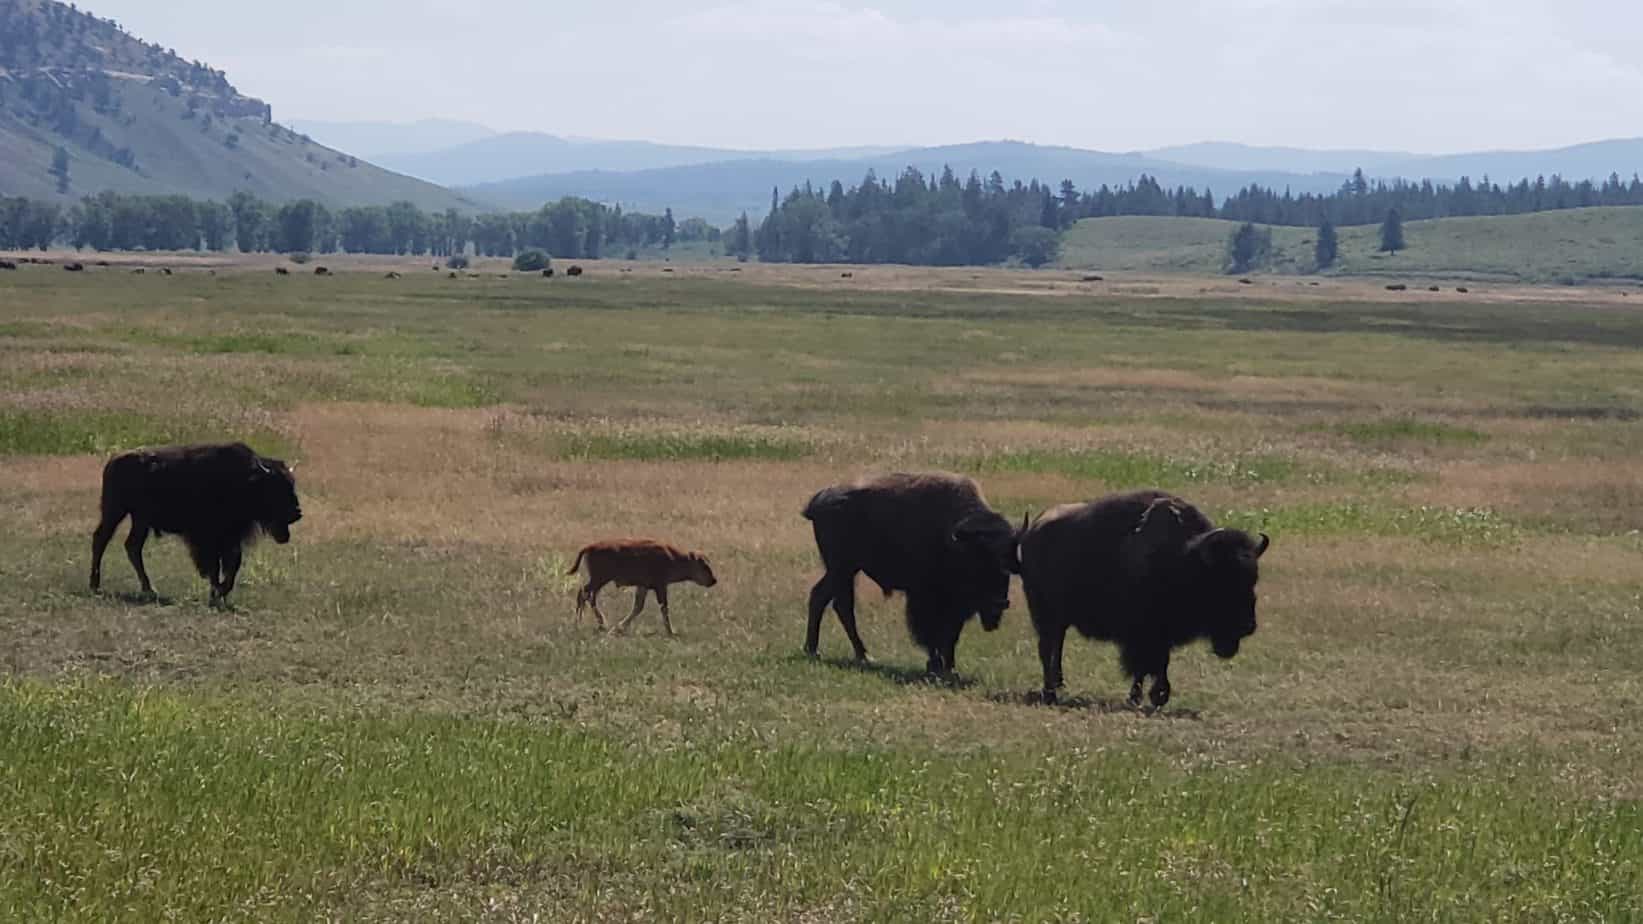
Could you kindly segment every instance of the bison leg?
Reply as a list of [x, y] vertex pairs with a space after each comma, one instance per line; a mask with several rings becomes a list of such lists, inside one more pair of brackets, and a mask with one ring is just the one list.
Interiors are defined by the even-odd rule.
[[666, 584], [653, 589], [660, 606], [662, 623], [667, 634], [670, 638], [676, 634], [671, 625], [669, 614], [669, 605]]
[[853, 575], [849, 581], [838, 581], [835, 585], [835, 592], [832, 603], [833, 608], [853, 648], [855, 659], [864, 662], [868, 660], [867, 651], [857, 629], [855, 606], [855, 581]]
[[223, 555], [220, 562], [221, 578], [217, 593], [220, 602], [226, 602], [226, 597], [234, 588], [243, 558], [243, 551], [240, 546], [236, 545], [230, 547]]
[[1038, 634], [1038, 648], [1043, 676], [1042, 703], [1053, 705], [1057, 702], [1058, 690], [1063, 686], [1062, 658], [1067, 629], [1066, 625], [1039, 627]]
[[833, 580], [831, 574], [825, 574], [813, 587], [809, 598], [808, 621], [804, 651], [809, 656], [814, 657], [818, 654], [820, 628], [827, 607], [833, 600]]
[[90, 588], [94, 593], [100, 589], [101, 571], [101, 564], [107, 546], [112, 539], [120, 522], [126, 515], [122, 512], [116, 517], [105, 511], [93, 535], [91, 570], [90, 575]]
[[1169, 700], [1171, 692], [1171, 687], [1167, 675], [1167, 660], [1158, 669], [1154, 675], [1155, 679], [1149, 694], [1149, 699], [1155, 708], [1163, 708]]
[[155, 593], [145, 569], [143, 558], [143, 548], [149, 533], [149, 526], [146, 521], [134, 514], [125, 544], [127, 555], [140, 581], [141, 593], [147, 597], [154, 597]]
[[615, 634], [623, 634], [627, 628], [640, 613], [644, 606], [649, 588], [641, 586], [636, 589], [634, 608], [629, 616], [615, 627]]

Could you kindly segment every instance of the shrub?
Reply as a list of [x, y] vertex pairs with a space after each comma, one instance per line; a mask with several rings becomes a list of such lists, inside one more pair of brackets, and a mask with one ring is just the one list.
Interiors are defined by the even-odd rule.
[[531, 249], [520, 252], [513, 260], [513, 270], [521, 272], [537, 272], [548, 268], [552, 262], [549, 257], [544, 251], [537, 249]]

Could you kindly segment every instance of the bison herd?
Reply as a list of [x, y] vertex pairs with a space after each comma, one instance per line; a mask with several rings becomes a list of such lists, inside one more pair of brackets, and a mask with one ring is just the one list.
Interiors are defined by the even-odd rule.
[[[1203, 639], [1221, 659], [1231, 659], [1256, 628], [1256, 583], [1269, 537], [1216, 526], [1191, 503], [1160, 490], [1137, 491], [1051, 509], [1017, 527], [989, 506], [973, 479], [943, 473], [889, 474], [825, 488], [811, 497], [802, 514], [811, 523], [824, 572], [809, 593], [805, 653], [817, 656], [824, 613], [832, 607], [859, 661], [869, 658], [855, 620], [855, 577], [864, 574], [886, 594], [904, 593], [909, 633], [926, 652], [930, 675], [953, 673], [960, 634], [974, 616], [986, 631], [997, 631], [1010, 604], [1011, 578], [1020, 576], [1038, 641], [1044, 703], [1054, 703], [1063, 683], [1062, 652], [1068, 630], [1115, 644], [1123, 670], [1132, 681], [1128, 702], [1140, 706], [1148, 678], [1152, 706], [1163, 707], [1170, 700], [1169, 659], [1175, 649]], [[100, 519], [93, 536], [90, 587], [100, 589], [102, 556], [122, 520], [131, 519], [125, 549], [145, 595], [154, 595], [141, 554], [148, 536], [179, 535], [210, 588], [210, 603], [222, 604], [233, 589], [245, 546], [261, 533], [285, 544], [302, 513], [291, 468], [281, 460], [261, 456], [243, 443], [137, 450], [112, 457], [103, 470]], [[670, 636], [668, 586], [686, 581], [710, 588], [718, 582], [705, 556], [652, 540], [622, 539], [582, 547], [568, 574], [586, 573], [576, 601], [577, 616], [590, 607], [601, 629], [608, 627], [597, 598], [606, 585], [637, 588], [633, 610], [614, 630], [623, 632], [654, 593]]]

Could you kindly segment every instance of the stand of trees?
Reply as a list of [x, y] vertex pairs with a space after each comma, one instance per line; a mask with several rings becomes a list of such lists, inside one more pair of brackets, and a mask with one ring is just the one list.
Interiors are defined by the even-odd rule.
[[525, 249], [539, 249], [565, 259], [596, 259], [609, 247], [667, 246], [676, 241], [719, 240], [718, 230], [695, 218], [676, 225], [670, 216], [625, 212], [580, 198], [565, 198], [533, 212], [471, 216], [451, 210], [429, 214], [408, 202], [334, 210], [308, 199], [276, 205], [240, 192], [225, 202], [199, 201], [183, 196], [133, 196], [106, 192], [85, 198], [65, 212], [56, 205], [19, 198], [0, 200], [0, 249], [48, 248], [55, 243], [103, 251], [134, 250], [189, 250], [298, 253], [343, 252], [447, 257], [473, 250], [482, 255], [510, 257]]
[[[1063, 221], [1051, 190], [1036, 183], [1006, 185], [1001, 175], [994, 171], [985, 182], [974, 172], [962, 182], [949, 169], [930, 179], [911, 167], [893, 181], [880, 181], [871, 170], [860, 184], [847, 190], [836, 180], [825, 193], [808, 185], [793, 190], [784, 198], [773, 190], [771, 210], [751, 237], [751, 245], [762, 261], [804, 263], [827, 262], [969, 265], [997, 263], [1015, 255], [1036, 263], [1053, 259], [1054, 242], [1041, 235], [1022, 234], [1023, 229], [1041, 227], [1048, 209], [1052, 216], [1051, 236]], [[732, 252], [746, 245], [743, 220], [731, 232]]]

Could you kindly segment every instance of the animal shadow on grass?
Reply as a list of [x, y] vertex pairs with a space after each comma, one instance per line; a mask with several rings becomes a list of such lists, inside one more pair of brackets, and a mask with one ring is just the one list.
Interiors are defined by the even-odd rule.
[[[1102, 715], [1113, 714], [1137, 714], [1145, 717], [1172, 720], [1202, 721], [1203, 716], [1200, 710], [1176, 707], [1163, 709], [1147, 706], [1135, 706], [1124, 700], [1083, 696], [1068, 696], [1062, 695], [1049, 707], [1069, 711], [1084, 711]], [[988, 697], [992, 702], [1003, 705], [1028, 705], [1038, 707], [1044, 707], [1042, 691], [1033, 690], [1025, 693], [1005, 691], [991, 693]]]
[[146, 594], [136, 591], [117, 591], [113, 592], [92, 593], [92, 597], [103, 597], [128, 606], [149, 607], [172, 607], [177, 605], [178, 601], [175, 597], [159, 594]]
[[975, 680], [955, 674], [936, 676], [915, 668], [885, 664], [875, 661], [860, 661], [853, 658], [839, 657], [821, 658], [816, 662], [831, 668], [875, 675], [899, 685], [914, 686], [937, 686], [955, 689], [966, 689], [975, 685]]

